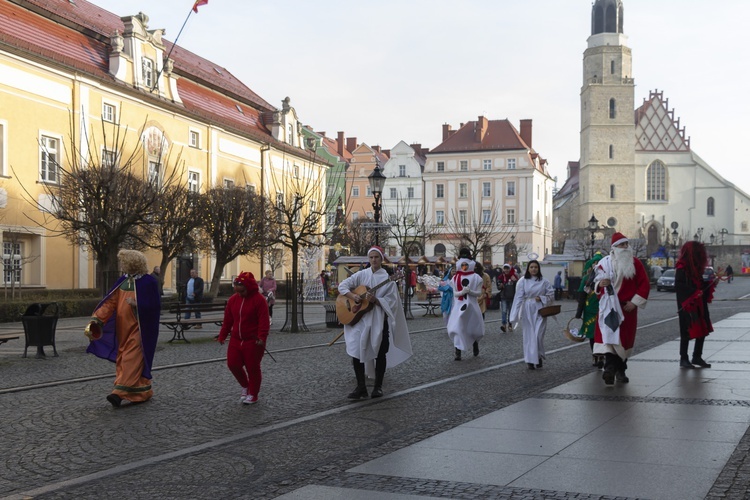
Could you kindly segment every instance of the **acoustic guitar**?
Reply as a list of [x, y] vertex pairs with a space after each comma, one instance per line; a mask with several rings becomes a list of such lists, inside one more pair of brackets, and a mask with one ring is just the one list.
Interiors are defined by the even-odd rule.
[[373, 293], [383, 286], [390, 282], [400, 280], [403, 276], [403, 272], [399, 271], [392, 275], [386, 280], [374, 287], [370, 288], [364, 285], [360, 285], [351, 291], [360, 297], [361, 301], [358, 305], [354, 300], [350, 299], [343, 294], [338, 296], [336, 302], [336, 311], [339, 322], [345, 325], [355, 325], [362, 317], [366, 313], [374, 307], [374, 304], [365, 299], [368, 292]]

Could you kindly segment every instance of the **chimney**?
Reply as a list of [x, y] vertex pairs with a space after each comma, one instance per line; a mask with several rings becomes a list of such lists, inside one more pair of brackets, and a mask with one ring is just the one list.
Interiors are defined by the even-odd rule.
[[488, 128], [488, 122], [487, 118], [483, 116], [479, 116], [477, 121], [475, 125], [475, 141], [481, 143], [487, 132]]
[[326, 135], [326, 132], [322, 131], [323, 132], [317, 132], [317, 134], [322, 136], [323, 137], [327, 136]]
[[450, 124], [443, 124], [442, 129], [442, 140], [443, 142], [447, 140], [452, 134], [452, 128]]
[[346, 139], [346, 147], [348, 151], [353, 152], [357, 147], [357, 138], [355, 137], [350, 137]]
[[380, 152], [381, 154], [381, 147], [378, 145], [376, 145], [371, 148], [379, 154]]
[[344, 144], [345, 140], [343, 131], [339, 131], [337, 135], [337, 153], [339, 156], [343, 158], [344, 154]]
[[520, 122], [520, 135], [523, 141], [524, 141], [528, 148], [532, 148], [532, 119], [521, 119]]
[[410, 146], [413, 150], [414, 148], [415, 154], [421, 154], [421, 150], [422, 150], [421, 144], [417, 143], [415, 143], [410, 145]]

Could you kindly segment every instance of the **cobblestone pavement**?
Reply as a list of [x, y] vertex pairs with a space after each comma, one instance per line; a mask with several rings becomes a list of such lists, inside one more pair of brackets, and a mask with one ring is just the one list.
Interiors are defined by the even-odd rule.
[[[326, 346], [341, 330], [324, 328], [321, 305], [308, 305], [305, 313], [310, 332], [301, 334], [273, 333], [267, 345], [276, 362], [267, 355], [263, 361], [264, 380], [258, 405], [239, 405], [239, 387], [224, 365], [225, 348], [213, 342], [217, 327], [187, 332], [192, 344], [166, 342], [171, 336], [165, 329], [156, 354], [154, 376], [155, 398], [148, 403], [114, 411], [104, 399], [112, 384], [114, 365], [85, 354], [84, 318], [61, 320], [57, 336], [59, 357], [40, 359], [19, 357], [24, 343], [19, 340], [0, 346], [0, 413], [5, 428], [0, 440], [3, 467], [0, 476], [0, 498], [102, 498], [110, 495], [131, 498], [273, 498], [311, 484], [447, 498], [606, 498], [569, 493], [353, 474], [347, 470], [591, 372], [588, 345], [570, 344], [561, 332], [575, 308], [574, 302], [564, 302], [563, 313], [548, 325], [546, 345], [549, 355], [544, 370], [528, 371], [522, 363], [521, 332], [504, 334], [499, 331], [499, 311], [487, 312], [487, 336], [480, 342], [481, 354], [456, 363], [441, 318], [421, 317], [409, 321], [414, 351], [413, 359], [386, 372], [385, 398], [352, 403], [344, 398], [355, 384], [350, 362], [342, 344]], [[674, 294], [653, 292], [652, 299], [639, 324], [658, 323], [640, 330], [637, 348], [642, 351], [678, 337], [676, 320], [659, 322], [675, 315]], [[750, 479], [748, 456], [750, 437], [747, 433], [712, 489], [709, 498], [745, 498]], [[715, 321], [750, 309], [750, 302], [733, 300], [750, 292], [750, 280], [737, 279], [732, 285], [722, 285], [710, 310]], [[2, 325], [2, 332], [20, 325]], [[677, 355], [664, 363], [677, 363]]]

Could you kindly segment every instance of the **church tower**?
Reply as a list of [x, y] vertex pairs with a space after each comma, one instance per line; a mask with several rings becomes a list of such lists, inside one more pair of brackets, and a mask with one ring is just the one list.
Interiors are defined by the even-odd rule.
[[632, 75], [632, 60], [631, 49], [626, 46], [627, 37], [623, 33], [624, 8], [622, 0], [596, 0], [592, 7], [591, 35], [588, 39], [583, 61], [583, 83], [581, 91], [580, 176], [580, 205], [578, 227], [585, 228], [591, 215], [595, 215], [602, 225], [612, 227], [630, 237], [638, 237], [635, 216], [635, 165], [634, 82]]

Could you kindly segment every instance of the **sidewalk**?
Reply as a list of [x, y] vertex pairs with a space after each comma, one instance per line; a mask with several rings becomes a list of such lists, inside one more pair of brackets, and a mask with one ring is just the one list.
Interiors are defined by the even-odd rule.
[[[373, 481], [391, 478], [409, 478], [430, 481], [453, 481], [494, 494], [531, 490], [541, 496], [567, 497], [564, 493], [681, 500], [704, 499], [750, 425], [750, 313], [741, 313], [714, 324], [715, 330], [705, 342], [704, 357], [713, 368], [688, 370], [678, 368], [678, 342], [674, 341], [638, 354], [629, 360], [630, 383], [605, 387], [599, 370], [549, 391], [351, 469], [346, 472], [372, 477]], [[289, 499], [401, 499], [426, 497], [317, 485], [310, 485], [278, 498]]]

